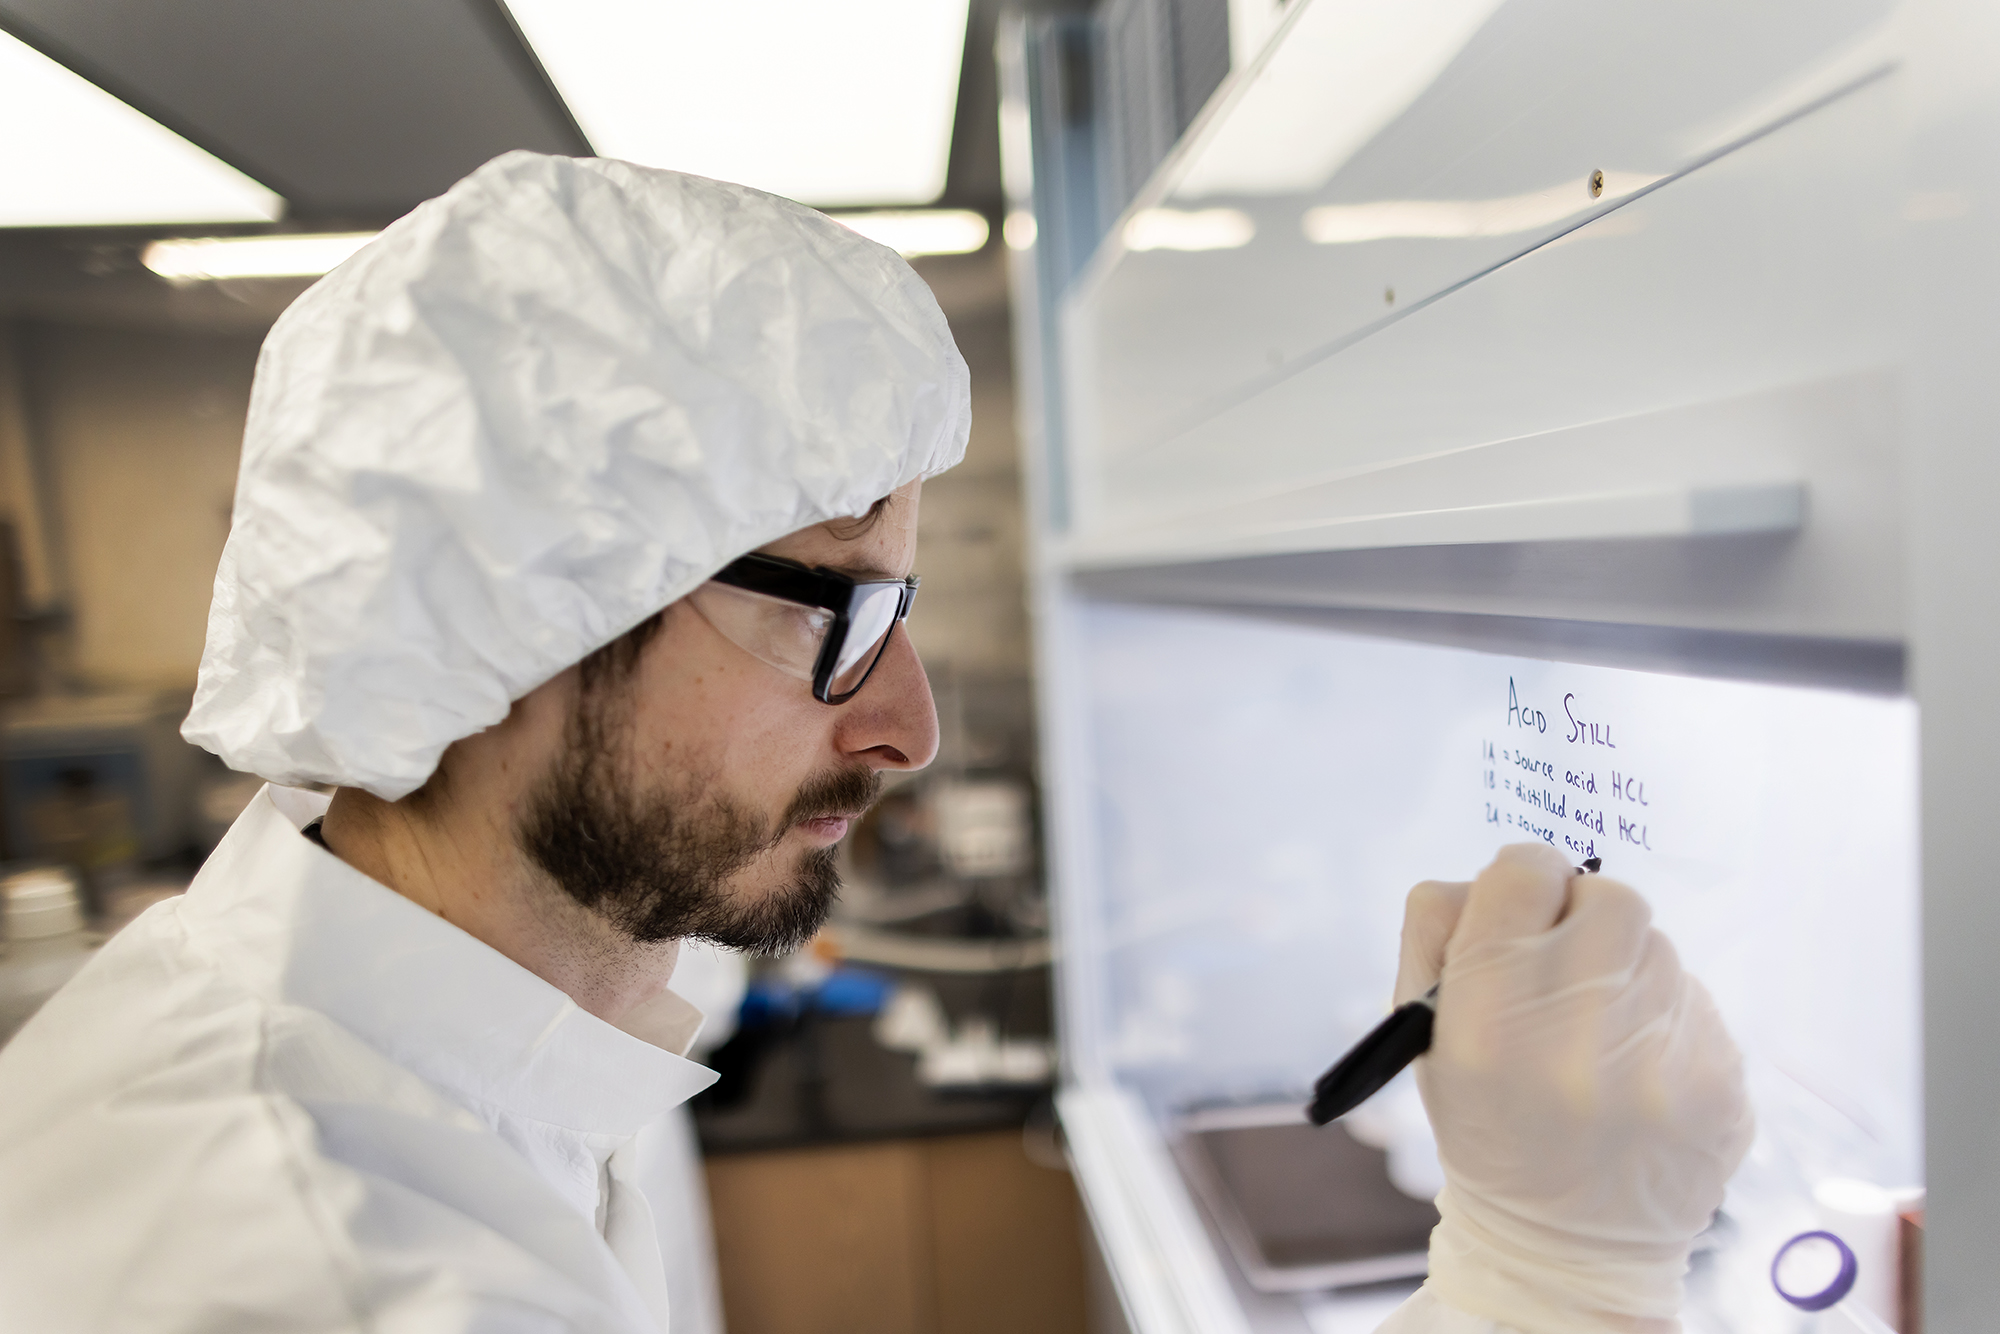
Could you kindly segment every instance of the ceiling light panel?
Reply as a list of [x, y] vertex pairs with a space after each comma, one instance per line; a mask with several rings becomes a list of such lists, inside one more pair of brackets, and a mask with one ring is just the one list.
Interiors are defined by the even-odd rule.
[[330, 271], [375, 238], [376, 232], [355, 233], [289, 234], [161, 240], [148, 245], [140, 256], [149, 270], [176, 283], [241, 278], [316, 276]]
[[971, 210], [932, 209], [924, 210], [836, 213], [830, 217], [857, 232], [908, 257], [972, 253], [982, 248], [988, 239], [989, 227], [984, 216]]
[[816, 205], [919, 204], [934, 201], [943, 190], [967, 19], [967, 0], [569, 0], [506, 0], [511, 13], [595, 149], [602, 155], [746, 184]]
[[199, 222], [258, 222], [278, 219], [285, 205], [277, 195], [14, 37], [0, 34], [0, 227], [37, 227]]

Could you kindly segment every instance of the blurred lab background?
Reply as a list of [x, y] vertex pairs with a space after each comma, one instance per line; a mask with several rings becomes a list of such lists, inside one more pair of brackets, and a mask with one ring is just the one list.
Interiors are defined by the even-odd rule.
[[[722, 1079], [694, 1108], [713, 1222], [721, 1310], [709, 1323], [738, 1333], [1077, 1330], [1097, 1324], [1079, 1212], [1048, 1104], [1055, 1064], [1042, 870], [995, 49], [998, 0], [879, 0], [841, 5], [408, 0], [273, 6], [234, 0], [0, 0], [0, 854], [6, 858], [0, 1037], [5, 1038], [122, 923], [183, 887], [260, 784], [182, 742], [260, 338], [293, 297], [382, 226], [507, 149], [614, 156], [751, 183], [824, 208], [906, 254], [935, 290], [972, 372], [974, 424], [966, 463], [926, 487], [919, 548], [925, 595], [910, 628], [933, 678], [944, 733], [938, 763], [894, 787], [849, 841], [848, 892], [835, 924], [797, 957], [749, 966], [711, 953], [689, 958], [684, 986], [712, 1014], [706, 1058]], [[1173, 41], [1173, 24], [1227, 25], [1224, 0], [1124, 4]], [[1082, 1], [1025, 5], [1032, 21], [1086, 26], [1095, 20]], [[1223, 62], [1181, 100], [1194, 107], [1227, 67]]]
[[[1906, 280], [1929, 310], [1970, 308], [1980, 287], [1904, 261], [1901, 226], [1941, 256], [1972, 251], [1969, 195], [1904, 192], [1902, 10], [1891, 0], [1755, 6], [1289, 0], [0, 0], [0, 1042], [136, 913], [181, 891], [259, 785], [182, 742], [260, 339], [288, 302], [392, 220], [506, 150], [598, 154], [748, 183], [812, 204], [906, 255], [935, 292], [972, 371], [968, 458], [924, 489], [913, 636], [932, 678], [944, 736], [937, 763], [894, 784], [845, 844], [845, 900], [820, 938], [780, 961], [689, 949], [674, 985], [711, 1016], [698, 1053], [721, 1077], [686, 1113], [688, 1209], [667, 1219], [675, 1334], [941, 1334], [1163, 1330], [1361, 1334], [1419, 1281], [1439, 1177], [1412, 1080], [1331, 1132], [1301, 1122], [1309, 1077], [1377, 1020], [1406, 884], [1488, 855], [1498, 817], [1469, 762], [1490, 700], [1578, 679], [1631, 702], [1618, 731], [1663, 719], [1647, 773], [1684, 772], [1681, 828], [1727, 832], [1707, 853], [1631, 851], [1669, 927], [1750, 1044], [1762, 1145], [1698, 1249], [1689, 1329], [1805, 1331], [1768, 1290], [1772, 1237], [1816, 1225], [1862, 1240], [1876, 1313], [1918, 1330], [1923, 1145], [1988, 1143], [1992, 1099], [1966, 1082], [1920, 1134], [1916, 738], [1903, 645], [1928, 641], [1977, 690], [1927, 716], [1926, 749], [1983, 738], [1986, 648], [1943, 636], [1983, 549], [1945, 522], [1904, 525], [1900, 486], [1977, 490], [1974, 445], [1906, 449], [1896, 403], [1976, 378], [1902, 334]], [[1061, 867], [1066, 1051], [1055, 1042], [1050, 865]], [[1939, 612], [1904, 611], [1906, 559]]]

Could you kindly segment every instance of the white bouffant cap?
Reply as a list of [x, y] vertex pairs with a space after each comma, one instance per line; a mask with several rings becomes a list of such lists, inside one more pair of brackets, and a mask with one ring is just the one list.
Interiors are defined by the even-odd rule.
[[218, 572], [197, 693], [183, 734], [238, 769], [278, 782], [353, 785], [392, 801], [421, 786], [450, 742], [502, 721], [513, 701], [691, 590], [736, 556], [819, 521], [862, 514], [881, 496], [960, 460], [969, 430], [969, 376], [931, 291], [899, 256], [804, 206], [748, 188], [625, 163], [511, 152], [400, 220], [299, 298], [270, 331], [257, 364], [230, 533]]

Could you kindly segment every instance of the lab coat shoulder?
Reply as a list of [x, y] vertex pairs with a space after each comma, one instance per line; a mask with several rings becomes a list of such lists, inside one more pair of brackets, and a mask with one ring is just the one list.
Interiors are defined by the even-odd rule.
[[472, 1111], [381, 1055], [325, 1014], [260, 995], [203, 952], [176, 904], [160, 905], [119, 936], [0, 1053], [0, 1303], [0, 1328], [64, 1331], [464, 1331], [468, 1333], [632, 1329], [614, 1295], [620, 1286], [588, 1222], [567, 1206]]

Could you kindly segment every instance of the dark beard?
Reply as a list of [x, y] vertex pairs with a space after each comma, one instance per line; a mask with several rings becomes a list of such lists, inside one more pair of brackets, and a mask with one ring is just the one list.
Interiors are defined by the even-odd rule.
[[740, 804], [720, 795], [699, 799], [639, 792], [622, 778], [620, 762], [631, 708], [614, 687], [584, 690], [568, 723], [565, 752], [539, 786], [517, 835], [524, 852], [570, 896], [637, 942], [693, 937], [755, 954], [780, 955], [799, 948], [822, 927], [841, 889], [834, 846], [803, 852], [789, 880], [756, 902], [733, 902], [727, 885], [731, 877], [770, 850], [798, 823], [824, 815], [853, 815], [871, 805], [880, 790], [880, 776], [863, 767], [821, 774], [804, 785], [773, 829]]

